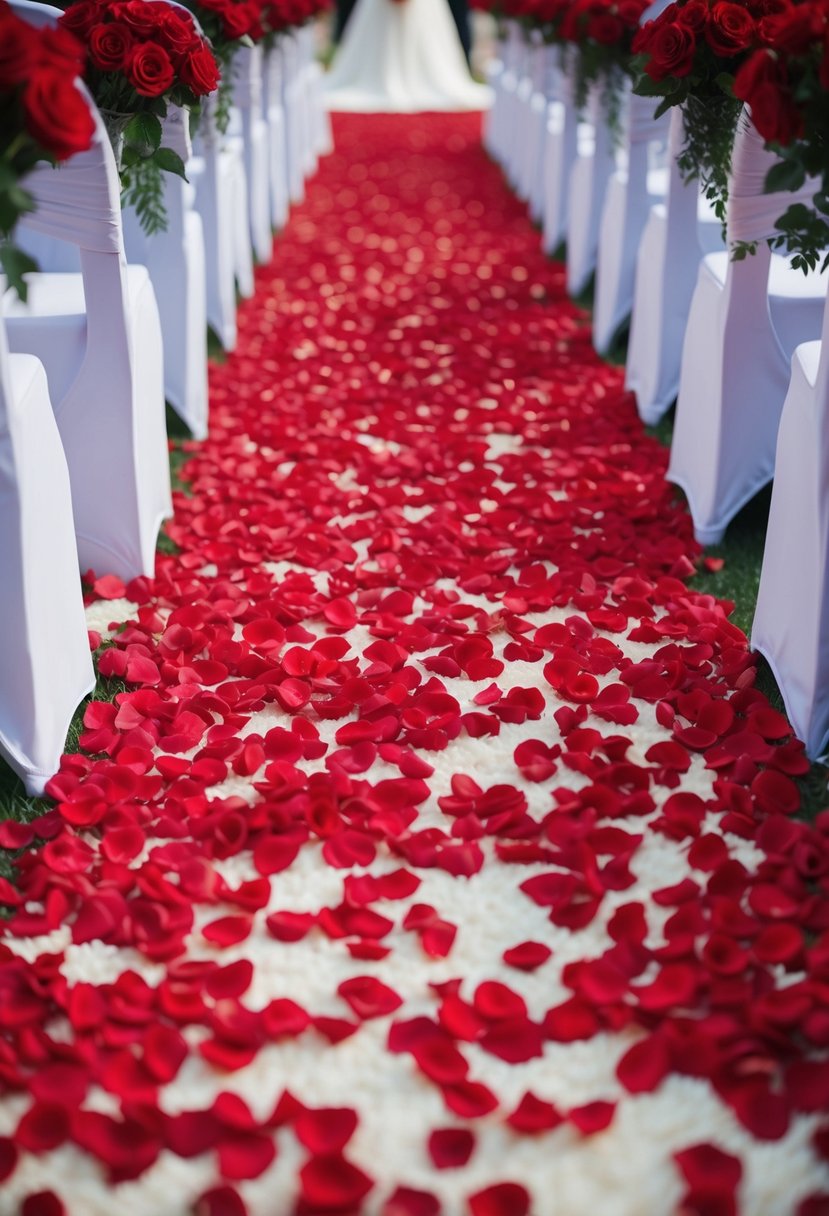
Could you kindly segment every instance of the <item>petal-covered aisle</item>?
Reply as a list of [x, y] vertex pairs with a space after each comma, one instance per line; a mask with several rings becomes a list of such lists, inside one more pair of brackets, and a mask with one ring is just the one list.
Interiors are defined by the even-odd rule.
[[585, 321], [566, 300], [563, 269], [542, 257], [538, 237], [481, 151], [477, 116], [340, 119], [336, 144], [241, 315], [239, 351], [212, 371], [212, 438], [193, 448], [169, 533], [180, 552], [162, 557], [154, 585], [100, 579], [89, 623], [103, 634], [100, 671], [126, 680], [127, 692], [88, 708], [82, 746], [49, 788], [57, 801], [0, 897], [14, 907], [0, 948], [0, 1216], [278, 1216], [345, 1212], [408, 1216], [727, 1216], [821, 1216], [829, 1205], [829, 819], [800, 823], [795, 777], [809, 767], [783, 720], [753, 688], [753, 659], [720, 604], [685, 584], [699, 558], [685, 512], [663, 480], [665, 451], [644, 436], [619, 371], [596, 360]]

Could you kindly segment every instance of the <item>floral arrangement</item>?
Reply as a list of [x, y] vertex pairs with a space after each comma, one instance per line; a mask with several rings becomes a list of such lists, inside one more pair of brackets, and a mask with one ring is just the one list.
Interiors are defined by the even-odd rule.
[[195, 16], [211, 45], [221, 68], [222, 81], [218, 91], [216, 108], [214, 118], [219, 131], [223, 132], [227, 129], [232, 101], [233, 60], [240, 47], [253, 45], [265, 37], [266, 31], [262, 18], [264, 6], [263, 0], [182, 0]]
[[792, 256], [793, 265], [809, 270], [823, 260], [824, 269], [829, 263], [829, 150], [829, 1], [790, 6], [763, 19], [761, 29], [768, 46], [751, 54], [737, 72], [733, 86], [735, 96], [750, 105], [753, 123], [766, 141], [780, 154], [780, 162], [772, 168], [766, 183], [769, 190], [798, 190], [810, 176], [822, 181], [811, 208], [801, 204], [792, 205], [776, 224], [781, 233], [772, 243], [773, 248], [785, 248]]
[[642, 16], [651, 4], [651, 0], [573, 0], [562, 14], [558, 27], [558, 37], [565, 45], [577, 48], [578, 53], [573, 63], [577, 104], [582, 105], [590, 88], [599, 85], [605, 115], [613, 132], [618, 132], [620, 103], [625, 81], [630, 72], [632, 43], [639, 30]]
[[69, 0], [59, 24], [74, 35], [87, 47], [87, 64], [84, 77], [110, 133], [121, 175], [125, 202], [133, 204], [144, 229], [150, 234], [166, 228], [161, 171], [185, 175], [185, 166], [176, 151], [162, 146], [162, 121], [171, 105], [197, 109], [202, 98], [218, 88], [220, 71], [211, 48], [186, 12], [164, 0]]
[[644, 24], [632, 42], [637, 74], [636, 93], [664, 98], [657, 114], [674, 105], [683, 105], [686, 140], [678, 163], [686, 178], [699, 178], [720, 219], [724, 219], [728, 180], [734, 133], [742, 103], [733, 89], [735, 77], [750, 56], [759, 49], [772, 46], [776, 17], [816, 6], [796, 0], [675, 0], [655, 19]]
[[546, 43], [562, 45], [567, 55], [567, 67], [574, 81], [576, 104], [582, 107], [593, 84], [600, 87], [605, 115], [612, 129], [617, 132], [621, 96], [626, 76], [630, 74], [632, 42], [639, 28], [642, 15], [653, 0], [472, 0], [473, 6], [493, 13], [500, 22], [506, 19], [516, 20], [527, 30], [540, 30]]
[[56, 163], [90, 147], [95, 129], [93, 115], [76, 82], [85, 64], [84, 47], [67, 31], [35, 28], [16, 16], [5, 0], [0, 0], [0, 269], [24, 300], [26, 295], [24, 272], [36, 269], [36, 264], [11, 241], [18, 218], [34, 208], [32, 196], [25, 188], [25, 175], [40, 161]]
[[261, 18], [268, 44], [272, 45], [276, 37], [290, 29], [306, 24], [331, 7], [331, 0], [263, 0]]

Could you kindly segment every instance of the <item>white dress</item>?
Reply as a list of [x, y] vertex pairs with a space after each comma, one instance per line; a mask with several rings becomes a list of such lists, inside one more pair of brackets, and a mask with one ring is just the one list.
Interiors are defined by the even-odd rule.
[[348, 23], [325, 86], [328, 109], [370, 112], [409, 112], [483, 109], [491, 105], [491, 90], [471, 79], [454, 21], [446, 0], [358, 0]]

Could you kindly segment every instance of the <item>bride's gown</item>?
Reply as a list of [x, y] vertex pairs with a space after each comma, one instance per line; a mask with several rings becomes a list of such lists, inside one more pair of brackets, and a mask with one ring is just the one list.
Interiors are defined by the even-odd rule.
[[408, 112], [438, 110], [476, 110], [490, 106], [491, 94], [487, 87], [474, 82], [469, 73], [455, 24], [446, 0], [358, 0], [349, 22], [325, 85], [328, 107], [333, 110], [377, 112]]

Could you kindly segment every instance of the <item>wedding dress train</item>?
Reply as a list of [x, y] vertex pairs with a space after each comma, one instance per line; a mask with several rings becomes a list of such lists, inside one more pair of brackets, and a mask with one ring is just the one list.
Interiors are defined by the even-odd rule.
[[329, 109], [371, 112], [405, 112], [485, 109], [491, 104], [491, 89], [473, 81], [468, 70], [458, 34], [446, 0], [358, 0], [326, 82], [326, 98]]

